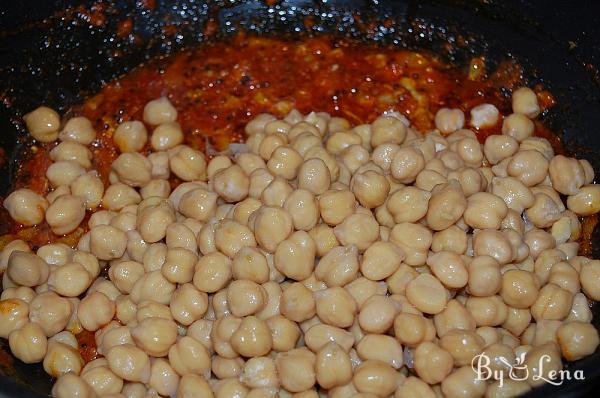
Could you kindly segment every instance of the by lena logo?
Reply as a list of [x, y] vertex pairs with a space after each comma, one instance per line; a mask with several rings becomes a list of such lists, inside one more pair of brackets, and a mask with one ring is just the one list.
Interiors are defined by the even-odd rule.
[[533, 381], [542, 381], [557, 386], [562, 385], [565, 380], [586, 380], [582, 370], [575, 370], [572, 374], [570, 370], [557, 370], [544, 371], [544, 367], [551, 361], [551, 357], [545, 354], [540, 357], [538, 364], [531, 369], [525, 363], [525, 353], [521, 353], [516, 359], [515, 363], [509, 363], [505, 358], [499, 357], [498, 360], [505, 365], [505, 369], [496, 369], [492, 370], [490, 366], [491, 360], [484, 352], [475, 356], [472, 360], [471, 365], [476, 374], [477, 380], [485, 381], [491, 379], [498, 380], [501, 388], [506, 378], [513, 380], [520, 381], [529, 379]]

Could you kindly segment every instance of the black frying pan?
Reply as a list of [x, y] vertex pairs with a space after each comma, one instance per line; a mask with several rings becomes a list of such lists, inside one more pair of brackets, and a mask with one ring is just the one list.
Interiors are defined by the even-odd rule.
[[[514, 57], [524, 66], [530, 85], [541, 82], [555, 95], [558, 103], [543, 120], [554, 130], [560, 132], [569, 151], [592, 162], [598, 174], [600, 169], [600, 137], [596, 131], [600, 123], [600, 76], [595, 66], [600, 56], [600, 27], [595, 19], [600, 10], [600, 6], [591, 2], [511, 1], [488, 1], [334, 0], [287, 0], [272, 2], [258, 1], [168, 1], [156, 0], [156, 8], [151, 13], [139, 2], [116, 0], [96, 3], [95, 7], [104, 7], [105, 25], [96, 26], [72, 8], [84, 4], [88, 11], [94, 2], [82, 0], [65, 1], [21, 0], [3, 2], [0, 8], [0, 146], [9, 156], [0, 171], [0, 192], [6, 193], [10, 188], [24, 132], [19, 120], [23, 114], [43, 103], [63, 112], [100, 88], [102, 84], [155, 56], [169, 53], [186, 46], [193, 46], [208, 39], [203, 33], [209, 19], [219, 23], [218, 36], [224, 36], [240, 29], [271, 35], [332, 34], [353, 36], [366, 41], [432, 50], [450, 62], [461, 64], [474, 55], [484, 54], [490, 66], [509, 57]], [[24, 365], [11, 357], [4, 341], [0, 345], [0, 395], [21, 398], [47, 396], [51, 387], [51, 381], [40, 366]], [[581, 397], [591, 395], [600, 382], [600, 351], [592, 356], [570, 365], [568, 369], [583, 369], [587, 381], [567, 382], [559, 387], [545, 386], [530, 392], [529, 397]], [[127, 16], [132, 18], [138, 42], [117, 36], [118, 23]], [[594, 243], [593, 257], [600, 258], [600, 233], [597, 228], [592, 239]], [[177, 35], [165, 35], [160, 28], [168, 24], [176, 26]], [[600, 306], [596, 306], [594, 325], [600, 326]], [[311, 29], [306, 29], [303, 22], [308, 15], [314, 22]], [[392, 21], [392, 26], [383, 27], [382, 20]]]

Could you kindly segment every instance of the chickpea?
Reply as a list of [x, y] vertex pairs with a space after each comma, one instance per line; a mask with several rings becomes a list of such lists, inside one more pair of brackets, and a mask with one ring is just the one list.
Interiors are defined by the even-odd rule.
[[232, 335], [230, 339], [230, 343], [233, 349], [242, 356], [247, 357], [256, 357], [266, 355], [271, 351], [272, 345], [272, 339], [271, 332], [265, 321], [263, 321], [253, 316], [248, 316], [243, 318], [238, 328]]
[[507, 216], [508, 208], [502, 199], [489, 193], [483, 192], [479, 192], [470, 196], [467, 200], [467, 207], [463, 216], [466, 223], [473, 228], [482, 229], [490, 228], [493, 229], [499, 229], [503, 220]]
[[315, 227], [319, 218], [319, 211], [318, 202], [315, 198], [312, 192], [302, 189], [297, 189], [290, 194], [285, 201], [283, 207], [291, 216], [295, 229], [300, 230], [308, 231]]
[[256, 357], [250, 359], [245, 363], [243, 373], [240, 377], [240, 380], [247, 386], [253, 388], [279, 388], [279, 382], [274, 359], [267, 357]]
[[538, 321], [542, 319], [553, 320], [562, 320], [568, 315], [572, 305], [573, 295], [568, 291], [554, 284], [550, 283], [541, 288], [536, 301], [531, 307], [532, 316]]
[[316, 384], [316, 374], [315, 370], [316, 356], [311, 352], [305, 348], [299, 348], [283, 353], [277, 354], [275, 361], [277, 371], [282, 387], [291, 392], [300, 392], [308, 390]]
[[499, 231], [491, 229], [484, 229], [476, 232], [473, 239], [473, 249], [475, 256], [480, 256], [484, 255], [492, 257], [501, 265], [509, 263], [513, 258], [513, 251], [509, 240], [506, 235]]
[[395, 244], [391, 242], [383, 242], [379, 241], [374, 243], [365, 250], [360, 267], [360, 271], [366, 278], [377, 281], [382, 280], [395, 273], [404, 258], [404, 252]]
[[36, 140], [44, 143], [53, 141], [57, 139], [60, 125], [60, 117], [57, 112], [45, 106], [41, 106], [23, 116], [23, 119], [32, 137]]
[[531, 119], [535, 118], [540, 114], [540, 109], [537, 98], [536, 93], [532, 90], [526, 87], [521, 87], [512, 92], [512, 104], [513, 112], [525, 115], [526, 116]]
[[406, 289], [406, 296], [411, 304], [413, 305], [421, 311], [430, 314], [436, 314], [442, 311], [448, 301], [447, 292], [439, 280], [432, 276], [427, 274], [421, 274], [407, 284]]
[[147, 354], [139, 348], [131, 344], [125, 344], [112, 347], [108, 352], [106, 356], [110, 370], [123, 379], [129, 381], [146, 383], [149, 381], [151, 373], [151, 365], [150, 360]]
[[454, 253], [446, 251], [441, 251], [427, 258], [427, 263], [433, 273], [443, 284], [449, 288], [457, 289], [463, 287], [467, 284], [469, 275], [463, 261], [460, 256]]
[[109, 210], [115, 211], [119, 211], [126, 207], [126, 206], [133, 205], [140, 203], [141, 197], [137, 191], [133, 188], [121, 183], [117, 183], [109, 186], [104, 193], [102, 200], [103, 207]]
[[151, 162], [144, 156], [136, 152], [127, 152], [121, 154], [112, 164], [112, 169], [116, 174], [120, 182], [132, 187], [141, 187], [147, 184], [151, 180], [152, 176], [151, 172], [152, 168]]
[[117, 126], [113, 136], [114, 142], [122, 153], [131, 152], [138, 152], [143, 149], [147, 141], [147, 131], [143, 123], [139, 121], [125, 121]]
[[234, 279], [246, 279], [258, 283], [266, 283], [269, 279], [269, 267], [266, 258], [257, 248], [251, 247], [242, 247], [236, 254], [233, 259], [232, 268], [232, 275]]
[[488, 256], [479, 256], [472, 260], [468, 267], [469, 272], [468, 281], [468, 290], [471, 295], [482, 297], [494, 295], [500, 291], [502, 280], [499, 263], [492, 257]]
[[28, 287], [20, 286], [22, 287], [13, 287], [3, 290], [1, 295], [0, 300], [19, 299], [26, 303], [30, 303], [32, 301], [36, 294], [34, 290]]
[[324, 193], [319, 197], [319, 207], [321, 216], [326, 223], [330, 225], [337, 225], [343, 222], [345, 218], [354, 212], [356, 204], [354, 195], [349, 190], [343, 189], [341, 190], [331, 190]]
[[181, 324], [188, 326], [203, 316], [206, 312], [208, 308], [208, 297], [206, 293], [198, 291], [192, 284], [186, 283], [178, 287], [173, 294], [170, 301], [170, 306], [171, 312], [175, 320]]
[[562, 368], [561, 356], [558, 347], [555, 343], [548, 343], [540, 346], [534, 347], [527, 352], [523, 365], [529, 370], [527, 380], [531, 387], [535, 387], [545, 383], [545, 380], [552, 379], [551, 374], [555, 378], [558, 373]]
[[185, 181], [206, 180], [206, 160], [203, 152], [201, 152], [184, 145], [180, 145], [170, 150], [169, 161], [169, 165], [170, 169], [176, 176]]
[[94, 331], [106, 324], [112, 319], [115, 313], [115, 303], [108, 298], [105, 294], [98, 292], [94, 292], [89, 294], [80, 302], [78, 310], [78, 318], [83, 328], [90, 331]]
[[[370, 154], [367, 149], [360, 145], [360, 139], [356, 135], [358, 142], [345, 148], [340, 154], [340, 160], [342, 165], [346, 167], [350, 174], [356, 173], [358, 169], [362, 167], [369, 162], [370, 158]], [[339, 135], [345, 133], [336, 133]]]
[[149, 198], [141, 203], [138, 208], [137, 215], [137, 229], [145, 242], [152, 243], [157, 242], [163, 239], [166, 235], [166, 231], [169, 225], [176, 221], [175, 212], [172, 205], [167, 199], [157, 198]]
[[44, 330], [36, 323], [28, 322], [19, 328], [15, 329], [8, 335], [9, 345], [13, 355], [23, 362], [28, 364], [41, 362], [46, 354], [48, 343]]
[[379, 225], [375, 219], [370, 213], [366, 214], [357, 212], [346, 217], [343, 222], [339, 224], [334, 228], [334, 232], [337, 238], [342, 245], [347, 246], [355, 245], [362, 253], [365, 250], [374, 242], [379, 238]]
[[314, 352], [318, 352], [329, 343], [332, 342], [341, 347], [347, 352], [351, 349], [355, 341], [355, 340], [351, 333], [343, 329], [333, 326], [325, 324], [316, 324], [308, 329], [305, 333], [304, 340], [307, 347]]
[[338, 286], [334, 286], [327, 289], [315, 292], [314, 296], [316, 308], [316, 313], [321, 321], [329, 325], [344, 328], [351, 326], [354, 320], [354, 317], [358, 310], [356, 303], [350, 294], [344, 289]]
[[414, 368], [418, 376], [425, 382], [429, 384], [435, 384], [440, 382], [446, 378], [451, 372], [453, 365], [453, 359], [450, 353], [431, 342], [423, 342], [417, 346], [414, 352]]
[[[64, 329], [67, 325], [73, 311], [72, 305], [66, 298], [62, 298], [52, 291], [48, 291], [37, 295], [29, 304], [29, 320], [40, 325], [48, 337], [52, 336]], [[7, 327], [10, 327], [11, 322], [18, 322], [22, 317], [27, 315], [27, 309], [20, 306], [15, 306], [13, 302], [9, 301], [10, 305], [10, 312], [6, 311], [7, 317]], [[7, 337], [8, 333], [5, 336], [0, 334], [0, 337]]]
[[215, 383], [212, 387], [215, 393], [215, 398], [241, 397], [247, 398], [249, 390], [245, 385], [236, 378], [225, 378]]
[[255, 314], [263, 309], [266, 304], [267, 294], [263, 287], [253, 281], [240, 279], [232, 281], [227, 290], [227, 298], [230, 309], [233, 315], [240, 317]]
[[181, 377], [178, 385], [176, 397], [181, 398], [192, 398], [198, 396], [210, 398], [214, 397], [213, 393], [211, 390], [210, 386], [204, 377], [194, 374], [186, 374]]
[[400, 311], [400, 306], [396, 301], [386, 296], [374, 295], [369, 298], [361, 305], [358, 317], [358, 321], [362, 330], [368, 333], [384, 333], [392, 327], [395, 317]]
[[284, 179], [280, 177], [276, 177], [276, 178], [272, 180], [262, 192], [260, 198], [260, 199], [264, 205], [276, 207], [283, 207], [288, 197], [292, 194], [294, 190], [290, 184]]
[[147, 123], [153, 125], [158, 125], [163, 123], [174, 122], [177, 118], [177, 111], [167, 97], [164, 96], [148, 102], [145, 106], [143, 112], [143, 120]]
[[[100, 330], [96, 332], [96, 343], [98, 352], [105, 355], [113, 346], [124, 344], [134, 344], [130, 331], [130, 328], [126, 326], [121, 326], [111, 327], [112, 322]], [[73, 339], [76, 338], [72, 335]]]
[[546, 250], [555, 248], [556, 242], [553, 236], [549, 233], [543, 230], [537, 229], [532, 229], [526, 233], [523, 240], [529, 247], [531, 256], [534, 260], [537, 259], [539, 254]]
[[459, 109], [442, 108], [437, 111], [435, 118], [435, 126], [442, 134], [446, 135], [456, 131], [462, 129], [464, 125], [465, 119], [464, 113]]
[[265, 126], [271, 122], [273, 122], [277, 119], [273, 115], [264, 113], [260, 113], [254, 118], [246, 124], [245, 129], [246, 134], [249, 136], [259, 133], [263, 132], [265, 130]]
[[134, 285], [131, 292], [131, 298], [134, 303], [138, 304], [144, 301], [153, 301], [165, 305], [169, 303], [172, 294], [175, 289], [175, 284], [172, 283], [163, 276], [160, 270], [155, 270], [147, 273], [137, 280]]
[[243, 367], [245, 363], [241, 357], [231, 358], [226, 358], [219, 356], [214, 356], [212, 359], [212, 372], [220, 379], [232, 378], [236, 378], [240, 376], [243, 371]]
[[434, 233], [432, 239], [431, 250], [435, 252], [448, 251], [458, 254], [462, 254], [466, 253], [468, 241], [466, 232], [462, 229], [455, 225], [454, 225], [444, 230], [440, 231]]
[[48, 280], [48, 284], [49, 288], [66, 297], [77, 297], [86, 291], [93, 281], [93, 277], [82, 264], [72, 262], [54, 268]]
[[529, 137], [522, 141], [520, 146], [520, 150], [535, 150], [541, 153], [546, 159], [551, 160], [554, 156], [554, 150], [550, 142], [546, 139], [542, 137], [537, 137]]
[[499, 296], [477, 297], [470, 296], [472, 297], [467, 298], [465, 305], [467, 309], [472, 315], [476, 322], [476, 326], [496, 326], [504, 323], [507, 318], [508, 308]]
[[360, 364], [355, 370], [353, 377], [353, 383], [358, 391], [367, 394], [380, 397], [387, 397], [395, 391], [397, 383], [397, 376], [393, 368], [385, 363], [377, 360], [367, 360]]
[[301, 155], [291, 147], [285, 146], [280, 146], [273, 151], [267, 165], [268, 170], [274, 175], [282, 177], [288, 180], [293, 180], [297, 176], [299, 168], [303, 163], [303, 159]]
[[537, 299], [539, 291], [537, 281], [531, 272], [520, 270], [511, 270], [506, 272], [502, 276], [502, 286], [500, 292], [500, 294], [505, 303], [510, 306], [519, 309], [523, 309], [531, 307]]
[[75, 196], [77, 196], [83, 199], [86, 209], [93, 210], [99, 206], [102, 201], [104, 193], [104, 186], [96, 171], [92, 171], [79, 176], [71, 183], [71, 193]]
[[127, 243], [127, 237], [124, 232], [111, 226], [105, 225], [99, 225], [94, 227], [90, 231], [90, 248], [92, 253], [101, 260], [110, 260], [119, 258], [124, 255]]
[[151, 356], [158, 357], [164, 356], [168, 353], [169, 349], [175, 342], [177, 335], [177, 325], [171, 320], [155, 317], [149, 317], [140, 321], [137, 326], [131, 329], [131, 335], [136, 344]]
[[429, 201], [431, 197], [431, 193], [412, 186], [406, 186], [396, 191], [391, 195], [389, 197], [386, 203], [387, 208], [393, 217], [396, 223], [409, 222], [415, 222], [424, 217], [427, 213]]
[[170, 175], [169, 154], [166, 152], [154, 152], [148, 155], [148, 159], [151, 163], [152, 167], [151, 173], [153, 179], [168, 179]]
[[497, 122], [499, 117], [499, 112], [497, 108], [492, 104], [484, 103], [485, 104], [478, 105], [471, 109], [470, 113], [471, 115], [471, 120], [470, 124], [478, 129], [494, 126]]
[[278, 352], [286, 352], [292, 350], [296, 345], [301, 335], [301, 331], [297, 324], [294, 322], [281, 315], [275, 315], [265, 320], [265, 321], [271, 332], [272, 340], [272, 350]]
[[79, 226], [85, 215], [85, 205], [83, 200], [79, 196], [66, 195], [62, 195], [55, 200], [48, 208], [46, 212], [46, 221], [52, 229], [53, 232], [58, 235], [64, 235], [73, 231]]
[[53, 397], [60, 398], [80, 397], [83, 398], [92, 398], [96, 396], [96, 394], [90, 385], [80, 377], [73, 373], [66, 373], [57, 378], [51, 392]]
[[586, 185], [582, 186], [578, 193], [567, 198], [567, 207], [579, 216], [587, 216], [598, 213], [600, 210], [600, 185], [591, 184], [593, 185]]
[[295, 282], [286, 287], [283, 291], [281, 298], [280, 310], [282, 315], [291, 320], [297, 322], [301, 322], [311, 318], [316, 314], [316, 303], [312, 291], [311, 291], [301, 283]]
[[390, 168], [392, 176], [401, 183], [405, 184], [414, 182], [417, 176], [425, 166], [425, 159], [421, 151], [412, 147], [401, 147], [395, 154], [391, 163]]
[[583, 169], [584, 171], [585, 178], [584, 183], [586, 184], [590, 184], [594, 181], [595, 177], [595, 173], [593, 168], [590, 162], [586, 159], [578, 159], [578, 161]]
[[566, 321], [577, 321], [587, 323], [591, 322], [592, 318], [592, 314], [588, 304], [588, 300], [583, 293], [576, 293], [573, 299], [573, 304], [569, 314], [565, 320]]
[[[415, 278], [418, 274], [413, 267], [403, 263], [401, 263], [397, 270], [393, 274], [388, 277], [386, 281], [387, 289], [390, 293], [395, 294], [405, 295], [406, 287], [409, 282]], [[364, 255], [363, 260], [364, 262]]]
[[89, 119], [82, 116], [69, 118], [62, 130], [58, 135], [58, 140], [65, 142], [75, 142], [84, 145], [90, 145], [96, 137], [96, 133]]
[[[165, 264], [168, 251], [166, 244], [159, 242], [160, 243], [147, 244], [141, 260], [142, 263], [146, 272], [161, 271], [164, 264]], [[185, 265], [190, 261], [191, 253], [181, 250], [172, 251], [178, 255], [173, 257], [185, 257], [184, 266], [175, 270], [177, 271], [181, 270], [181, 268], [186, 269]], [[165, 274], [172, 276], [174, 270], [168, 266], [165, 269]]]
[[467, 206], [467, 201], [461, 188], [458, 182], [451, 180], [449, 183], [436, 186], [432, 192], [426, 217], [427, 223], [430, 228], [437, 231], [446, 229], [455, 223], [463, 214]]
[[215, 175], [213, 181], [215, 192], [219, 194], [226, 202], [235, 202], [243, 200], [248, 195], [250, 183], [249, 179], [243, 171], [238, 165], [233, 165], [229, 167], [218, 171]]
[[483, 396], [487, 386], [485, 381], [478, 377], [478, 375], [470, 365], [459, 368], [455, 370], [442, 381], [441, 386], [442, 391], [446, 397], [474, 397]]
[[81, 372], [84, 362], [79, 352], [75, 349], [65, 344], [56, 342], [48, 345], [47, 351], [43, 361], [44, 370], [52, 377], [59, 377], [70, 372], [77, 375]]
[[187, 192], [181, 197], [178, 208], [181, 213], [186, 216], [204, 222], [214, 215], [217, 207], [217, 203], [218, 195], [213, 192], [210, 192], [202, 188], [195, 188]]
[[532, 121], [524, 115], [518, 113], [514, 113], [506, 117], [505, 116], [502, 126], [502, 134], [510, 136], [514, 138], [519, 142], [533, 135], [534, 129], [534, 125]]
[[85, 169], [89, 169], [91, 166], [92, 152], [85, 146], [71, 141], [67, 141], [61, 143], [52, 149], [49, 154], [51, 159], [55, 162], [66, 161], [72, 161], [78, 164]]
[[46, 176], [53, 187], [58, 187], [63, 185], [68, 186], [78, 177], [86, 173], [84, 168], [76, 162], [71, 160], [67, 160], [65, 161], [61, 161], [51, 164], [46, 171]]
[[250, 226], [249, 221], [252, 214], [262, 206], [262, 202], [261, 201], [251, 197], [247, 197], [247, 198], [240, 202], [235, 205], [233, 210], [232, 217], [233, 219], [243, 225]]
[[161, 179], [151, 179], [145, 186], [140, 189], [140, 194], [143, 199], [146, 199], [151, 197], [155, 197], [168, 198], [171, 192], [170, 184], [167, 180]]
[[457, 329], [469, 331], [474, 331], [476, 328], [476, 320], [472, 314], [467, 309], [464, 304], [456, 299], [451, 299], [447, 304], [445, 309], [441, 312], [435, 315], [433, 319], [436, 331], [439, 337], [443, 337], [452, 330]]
[[278, 147], [285, 146], [292, 137], [279, 133], [276, 133], [264, 136], [261, 141], [258, 145], [258, 154], [262, 159], [267, 160], [271, 157], [273, 153]]
[[371, 125], [371, 138], [370, 142], [372, 147], [376, 147], [382, 144], [390, 143], [393, 144], [402, 144], [406, 137], [407, 133], [407, 129], [403, 122], [397, 118], [392, 116], [379, 116]]
[[386, 178], [380, 172], [373, 170], [368, 170], [364, 172], [355, 174], [352, 178], [350, 187], [360, 204], [365, 207], [371, 209], [384, 204], [390, 190], [390, 185]]
[[413, 266], [424, 265], [426, 261], [427, 252], [431, 246], [433, 237], [432, 232], [427, 228], [420, 224], [408, 223], [401, 223], [394, 226], [391, 232], [389, 240], [399, 246], [404, 252], [406, 257], [403, 261], [407, 264]]
[[201, 257], [196, 265], [196, 269], [194, 274], [193, 281], [194, 285], [201, 291], [212, 293], [217, 291], [224, 287], [231, 278], [232, 274], [231, 265], [232, 263], [230, 259], [221, 253], [217, 252], [213, 252]]
[[329, 188], [332, 178], [332, 177], [328, 168], [324, 161], [318, 158], [311, 158], [306, 160], [300, 167], [298, 171], [298, 188], [307, 190], [318, 196], [323, 193]]
[[274, 264], [277, 270], [289, 278], [296, 280], [302, 280], [308, 278], [312, 273], [314, 269], [316, 250], [316, 246], [309, 234], [303, 231], [297, 231], [288, 238], [279, 244], [274, 254]]
[[434, 398], [436, 397], [435, 393], [431, 387], [426, 383], [417, 377], [413, 376], [408, 376], [405, 380], [398, 388], [394, 396], [396, 398], [410, 397], [421, 398]]
[[321, 387], [329, 389], [346, 384], [352, 380], [352, 366], [349, 355], [344, 349], [334, 342], [330, 342], [321, 348], [317, 354], [315, 366], [317, 381]]
[[518, 179], [527, 186], [532, 186], [536, 185], [544, 180], [548, 172], [549, 164], [548, 160], [539, 152], [534, 150], [521, 150], [512, 157], [507, 166], [507, 171], [509, 175]]
[[450, 353], [456, 366], [464, 366], [471, 365], [473, 358], [482, 352], [485, 343], [482, 337], [481, 337], [473, 330], [450, 329], [440, 340], [439, 344], [441, 348]]
[[34, 287], [42, 284], [47, 281], [50, 271], [49, 265], [41, 258], [33, 253], [16, 250], [10, 254], [8, 261], [6, 273], [11, 280], [21, 286]]
[[484, 153], [486, 158], [490, 164], [495, 165], [512, 156], [519, 150], [519, 143], [516, 139], [509, 135], [496, 135], [495, 134], [487, 136], [484, 146]]
[[254, 223], [254, 230], [257, 243], [268, 252], [273, 253], [279, 244], [283, 241], [291, 234], [293, 227], [292, 219], [288, 212], [280, 208], [264, 206], [255, 212], [256, 216]]
[[[91, 386], [97, 395], [98, 394], [104, 396], [120, 393], [123, 387], [123, 380], [112, 372], [108, 367], [107, 361], [103, 359], [101, 360], [95, 360], [84, 367], [80, 377]], [[90, 368], [91, 363], [101, 361], [105, 364], [100, 364]]]
[[591, 260], [581, 266], [580, 277], [581, 286], [584, 293], [590, 298], [594, 300], [600, 300], [600, 285], [597, 283], [600, 279], [600, 261], [596, 260]]
[[594, 353], [600, 342], [597, 330], [590, 323], [575, 321], [563, 323], [558, 329], [556, 335], [562, 354], [567, 361], [575, 361]]
[[550, 270], [548, 277], [548, 282], [556, 285], [560, 287], [565, 290], [569, 291], [573, 295], [578, 294], [581, 288], [579, 278], [579, 274], [575, 268], [566, 262], [559, 262], [554, 264]]
[[321, 258], [315, 268], [315, 274], [316, 278], [323, 281], [329, 286], [344, 286], [355, 278], [359, 268], [358, 257], [358, 251], [355, 245], [347, 247], [343, 246], [338, 246], [333, 248]]
[[359, 356], [364, 360], [378, 360], [386, 363], [396, 369], [402, 368], [403, 362], [403, 355], [402, 348], [399, 342], [391, 336], [376, 334], [367, 334], [357, 344], [356, 349]]

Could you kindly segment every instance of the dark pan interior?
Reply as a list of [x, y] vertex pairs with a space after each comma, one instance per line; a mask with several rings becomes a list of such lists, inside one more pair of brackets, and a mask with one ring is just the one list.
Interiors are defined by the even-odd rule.
[[[491, 67], [503, 59], [514, 57], [523, 65], [530, 84], [541, 82], [555, 95], [558, 103], [543, 120], [561, 135], [568, 150], [591, 161], [596, 171], [600, 173], [600, 136], [595, 132], [600, 124], [600, 80], [596, 66], [600, 52], [597, 40], [600, 30], [594, 19], [600, 7], [592, 2], [579, 1], [576, 5], [543, 1], [460, 1], [361, 0], [207, 1], [182, 0], [175, 2], [156, 0], [155, 9], [149, 10], [145, 5], [155, 1], [59, 1], [23, 0], [2, 3], [0, 14], [0, 146], [8, 157], [0, 172], [0, 194], [9, 190], [24, 133], [19, 117], [42, 103], [63, 111], [97, 90], [105, 82], [125, 73], [148, 59], [230, 34], [242, 29], [260, 34], [293, 36], [326, 33], [356, 37], [366, 41], [432, 50], [451, 62], [461, 64], [474, 55], [484, 55]], [[40, 366], [24, 365], [7, 354], [6, 342], [0, 344], [0, 396], [38, 397], [48, 395], [52, 383]], [[565, 397], [586, 396], [600, 384], [600, 352], [568, 367], [583, 369], [587, 381], [566, 382], [560, 387], [545, 386], [530, 393], [530, 397]], [[128, 18], [133, 21], [132, 35], [117, 35], [119, 23]], [[598, 227], [593, 236], [593, 257], [599, 258], [600, 233]], [[208, 22], [217, 23], [218, 29], [214, 35], [205, 34]], [[596, 328], [600, 325], [600, 311], [596, 305], [594, 309]], [[304, 27], [308, 17], [312, 21], [311, 28]]]

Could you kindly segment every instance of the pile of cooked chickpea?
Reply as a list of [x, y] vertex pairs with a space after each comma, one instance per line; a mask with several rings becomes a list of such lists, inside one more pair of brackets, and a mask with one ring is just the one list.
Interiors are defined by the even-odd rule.
[[[313, 112], [305, 116], [294, 110], [282, 119], [262, 113], [246, 125], [246, 149], [231, 156], [218, 155], [208, 160], [202, 152], [185, 145], [175, 107], [164, 97], [147, 103], [141, 121], [126, 121], [115, 129], [113, 139], [119, 151], [105, 187], [96, 170], [90, 146], [96, 135], [89, 120], [78, 116], [61, 125], [58, 113], [42, 106], [24, 117], [33, 138], [52, 147], [46, 176], [52, 189], [44, 198], [28, 189], [17, 189], [3, 203], [14, 220], [27, 226], [46, 223], [56, 235], [70, 234], [87, 218], [87, 231], [74, 248], [57, 242], [34, 249], [21, 239], [9, 242], [0, 254], [3, 290], [0, 303], [0, 337], [7, 338], [14, 356], [26, 363], [42, 362], [47, 373], [57, 379], [52, 392], [57, 397], [334, 397], [506, 397], [518, 395], [543, 382], [535, 373], [543, 359], [543, 377], [563, 368], [561, 363], [592, 355], [599, 343], [588, 300], [600, 300], [600, 261], [578, 256], [581, 218], [600, 211], [600, 185], [593, 185], [594, 172], [589, 162], [555, 154], [548, 140], [534, 136], [533, 120], [541, 112], [534, 91], [520, 87], [512, 96], [513, 114], [503, 117], [491, 103], [474, 107], [468, 120], [460, 109], [441, 109], [435, 116], [436, 129], [425, 134], [413, 130], [405, 118], [390, 112], [371, 123], [352, 127], [346, 119]], [[506, 379], [478, 380], [470, 362], [479, 352], [490, 357], [489, 368]], [[94, 333], [98, 357], [84, 364], [76, 335], [84, 330]], [[510, 365], [523, 356], [530, 377], [521, 381], [508, 378]], [[498, 123], [502, 117], [502, 135], [491, 135], [480, 145], [475, 130]], [[182, 182], [172, 189], [173, 176]]]

